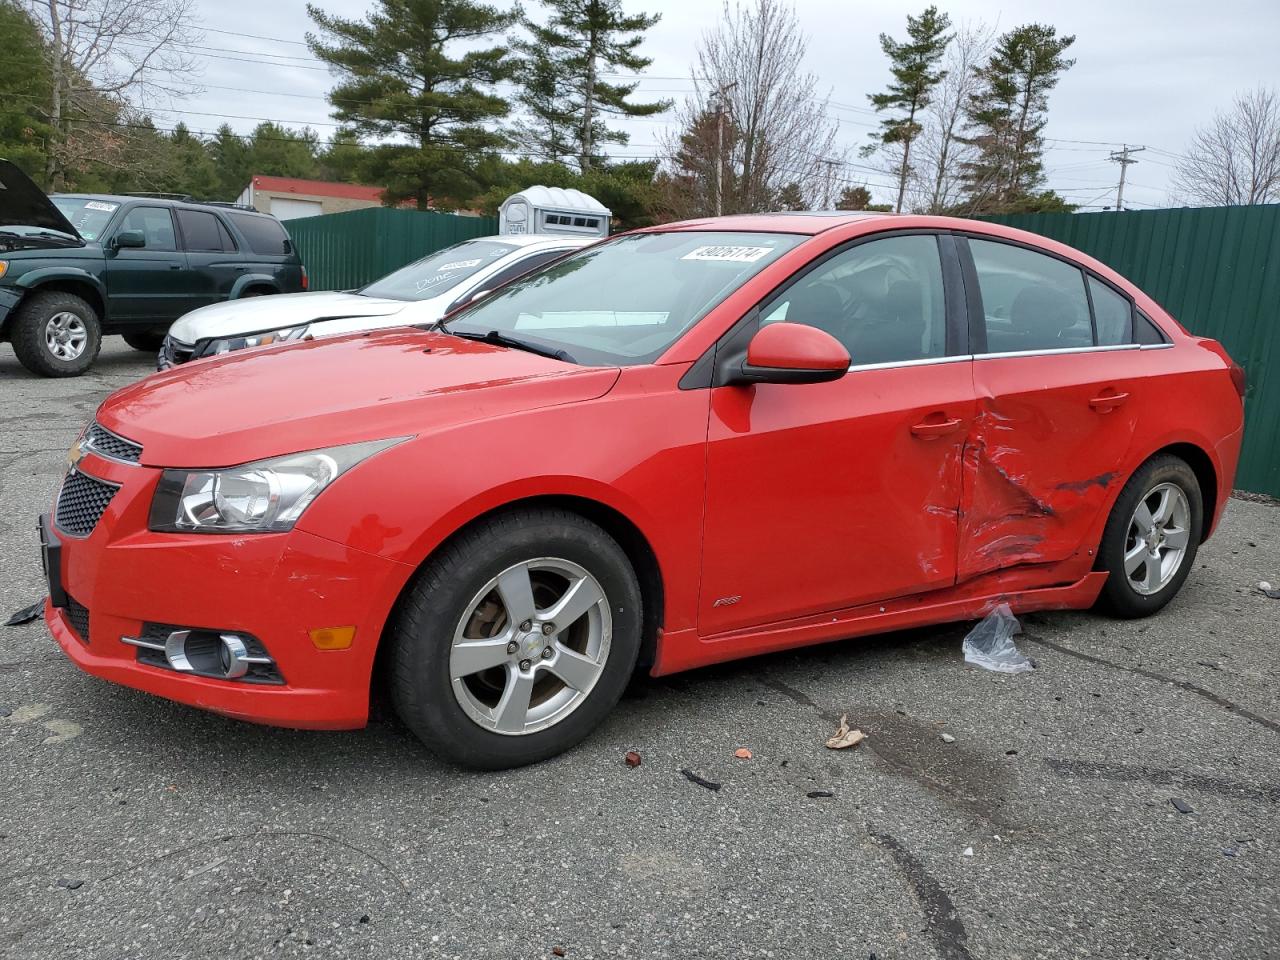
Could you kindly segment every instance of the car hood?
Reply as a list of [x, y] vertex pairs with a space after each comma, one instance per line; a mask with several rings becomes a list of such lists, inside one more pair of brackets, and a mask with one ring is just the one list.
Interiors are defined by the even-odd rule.
[[382, 438], [422, 435], [470, 422], [547, 406], [591, 400], [608, 392], [620, 376], [617, 368], [582, 367], [523, 351], [416, 329], [396, 329], [246, 350], [195, 362], [151, 376], [106, 398], [96, 414], [101, 425], [143, 446], [141, 461], [147, 466], [188, 468], [227, 466], [305, 450]]
[[173, 323], [169, 331], [170, 336], [186, 345], [210, 338], [241, 335], [294, 326], [326, 318], [373, 317], [395, 314], [411, 304], [407, 301], [367, 297], [352, 293], [330, 292], [311, 292], [246, 298], [222, 302], [203, 307], [186, 314]]
[[26, 226], [54, 230], [79, 239], [79, 233], [39, 187], [19, 168], [9, 160], [0, 159], [0, 228], [11, 226]]

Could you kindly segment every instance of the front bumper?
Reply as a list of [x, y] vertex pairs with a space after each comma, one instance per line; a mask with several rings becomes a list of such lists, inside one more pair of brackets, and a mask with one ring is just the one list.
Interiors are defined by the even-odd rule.
[[0, 286], [0, 340], [7, 339], [6, 322], [14, 309], [22, 299], [21, 293], [14, 288]]
[[[107, 461], [92, 454], [78, 464], [79, 471], [120, 486], [88, 536], [74, 537], [53, 526], [57, 570], [49, 577], [66, 591], [67, 607], [46, 603], [46, 625], [71, 661], [90, 674], [163, 697], [239, 719], [287, 727], [333, 729], [361, 727], [367, 722], [373, 661], [385, 621], [411, 571], [407, 566], [301, 531], [259, 535], [156, 534], [146, 529], [148, 509], [161, 470]], [[191, 675], [142, 662], [143, 654], [120, 638], [141, 636], [149, 624], [250, 634], [266, 647], [283, 677], [283, 684], [259, 684]], [[344, 650], [318, 650], [309, 637], [312, 629], [355, 626], [353, 645]]]

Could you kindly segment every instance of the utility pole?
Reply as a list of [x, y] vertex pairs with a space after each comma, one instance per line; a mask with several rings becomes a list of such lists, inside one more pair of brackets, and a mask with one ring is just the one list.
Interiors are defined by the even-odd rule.
[[1123, 197], [1127, 167], [1132, 164], [1140, 162], [1130, 157], [1131, 153], [1140, 152], [1146, 149], [1145, 147], [1129, 147], [1126, 143], [1121, 151], [1111, 153], [1108, 159], [1120, 165], [1120, 172], [1116, 198], [1116, 211], [1123, 211]]
[[824, 179], [824, 193], [822, 210], [828, 210], [833, 209], [832, 197], [833, 173], [835, 167], [841, 162], [833, 159], [818, 159], [819, 163], [826, 165], [826, 175]]
[[716, 104], [717, 126], [716, 159], [715, 202], [715, 216], [722, 216], [723, 200], [723, 147], [725, 94], [738, 85], [736, 81], [716, 89], [713, 94]]

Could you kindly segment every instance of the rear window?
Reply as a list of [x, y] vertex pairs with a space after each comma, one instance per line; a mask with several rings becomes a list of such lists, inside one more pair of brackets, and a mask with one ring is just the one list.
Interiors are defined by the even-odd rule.
[[183, 236], [185, 249], [189, 251], [210, 252], [233, 251], [235, 247], [227, 233], [216, 216], [210, 213], [178, 209], [177, 215]]
[[256, 254], [268, 256], [284, 256], [292, 253], [292, 244], [286, 231], [278, 221], [268, 216], [230, 213], [230, 216], [234, 224], [247, 241], [251, 250]]

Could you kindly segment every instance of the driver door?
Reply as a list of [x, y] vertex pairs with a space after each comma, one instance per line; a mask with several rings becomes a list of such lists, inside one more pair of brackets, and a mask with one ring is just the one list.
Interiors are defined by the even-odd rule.
[[106, 276], [111, 319], [141, 325], [164, 326], [194, 307], [186, 257], [179, 249], [174, 223], [168, 206], [134, 206], [119, 223], [112, 237], [124, 231], [141, 231], [145, 242], [142, 248], [116, 248], [109, 238], [106, 256]]
[[953, 240], [917, 232], [855, 242], [828, 255], [759, 307], [759, 323], [806, 323], [831, 333], [849, 349], [852, 369], [842, 379], [822, 384], [713, 387], [709, 428], [702, 586], [699, 604], [699, 633], [706, 636], [938, 589], [955, 584], [963, 444], [976, 411], [970, 359], [963, 355], [963, 300]]

